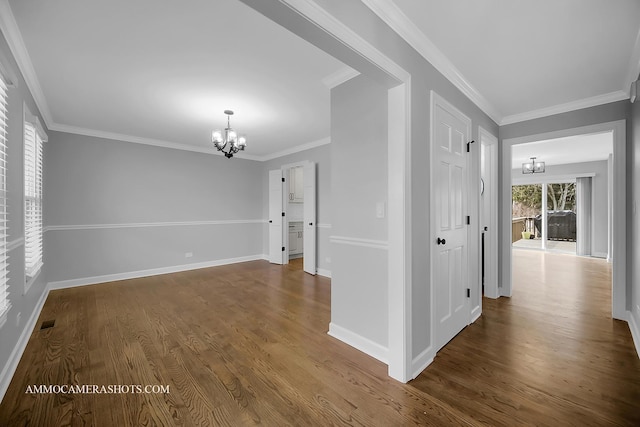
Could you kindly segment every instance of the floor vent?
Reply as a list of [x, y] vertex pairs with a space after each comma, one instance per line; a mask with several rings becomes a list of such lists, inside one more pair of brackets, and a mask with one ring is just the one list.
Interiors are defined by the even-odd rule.
[[40, 329], [47, 329], [53, 327], [55, 323], [55, 320], [46, 320], [48, 321], [43, 321]]

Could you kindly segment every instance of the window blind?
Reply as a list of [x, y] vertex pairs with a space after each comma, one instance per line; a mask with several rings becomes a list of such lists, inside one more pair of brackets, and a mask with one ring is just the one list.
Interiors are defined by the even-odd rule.
[[28, 280], [36, 276], [42, 266], [42, 243], [43, 239], [42, 210], [42, 139], [34, 124], [25, 120], [24, 139], [24, 179], [25, 187], [24, 191], [25, 203], [25, 272]]
[[7, 141], [7, 129], [8, 125], [7, 112], [7, 88], [3, 77], [0, 74], [0, 320], [7, 312], [11, 306], [8, 296], [7, 259], [8, 255], [7, 250], [7, 226], [6, 203], [7, 199], [6, 186]]

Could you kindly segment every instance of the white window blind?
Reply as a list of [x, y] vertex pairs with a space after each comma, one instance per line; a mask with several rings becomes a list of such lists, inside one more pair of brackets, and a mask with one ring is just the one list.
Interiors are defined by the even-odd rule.
[[36, 276], [42, 266], [42, 247], [43, 237], [42, 214], [42, 152], [43, 140], [35, 124], [25, 120], [24, 139], [24, 179], [25, 187], [24, 191], [25, 205], [25, 271], [28, 281]]
[[0, 323], [6, 314], [11, 306], [8, 296], [7, 259], [7, 227], [6, 202], [7, 198], [6, 193], [6, 174], [7, 152], [7, 127], [8, 123], [7, 114], [7, 88], [4, 78], [0, 74]]

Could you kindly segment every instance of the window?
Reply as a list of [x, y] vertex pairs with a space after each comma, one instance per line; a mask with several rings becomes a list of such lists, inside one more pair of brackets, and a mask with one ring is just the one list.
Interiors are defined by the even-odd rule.
[[8, 255], [7, 250], [7, 240], [6, 189], [6, 172], [7, 150], [7, 87], [4, 79], [0, 73], [0, 326], [6, 319], [6, 314], [11, 306], [8, 296], [7, 259]]
[[25, 106], [24, 145], [24, 173], [25, 243], [25, 266], [26, 280], [25, 293], [39, 272], [43, 264], [42, 247], [43, 237], [42, 214], [42, 151], [45, 134], [41, 127], [37, 118], [29, 116]]

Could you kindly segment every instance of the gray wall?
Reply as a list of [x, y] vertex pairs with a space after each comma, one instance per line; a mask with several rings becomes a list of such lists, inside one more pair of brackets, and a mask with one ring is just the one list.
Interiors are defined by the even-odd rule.
[[359, 76], [331, 90], [331, 130], [332, 148], [331, 152], [332, 236], [332, 288], [331, 319], [332, 327], [337, 326], [384, 347], [388, 347], [388, 321], [387, 248], [367, 244], [363, 241], [387, 242], [387, 219], [376, 217], [376, 203], [387, 201], [387, 89], [364, 76]]
[[[574, 176], [578, 174], [589, 173], [596, 173], [592, 180], [592, 199], [591, 254], [597, 257], [606, 258], [608, 249], [608, 171], [607, 160], [559, 165], [548, 165], [543, 177], [547, 183], [555, 176]], [[521, 169], [512, 169], [512, 181], [515, 185], [531, 183], [541, 183], [539, 174], [523, 176]]]
[[[411, 225], [411, 273], [409, 279], [411, 283], [412, 343], [412, 356], [416, 358], [431, 345], [430, 326], [431, 317], [430, 306], [430, 266], [431, 246], [429, 225], [431, 212], [430, 197], [430, 144], [430, 91], [434, 90], [470, 118], [472, 123], [472, 138], [479, 142], [478, 125], [494, 135], [498, 136], [498, 126], [468, 98], [380, 19], [362, 2], [337, 2], [330, 0], [316, 0], [320, 5], [373, 46], [382, 52], [411, 74], [411, 148]], [[339, 46], [330, 46], [326, 40], [321, 40], [317, 45], [330, 53], [334, 53], [344, 62], [360, 72], [373, 76], [382, 83], [389, 82], [370, 64], [362, 64], [360, 55], [346, 56]], [[471, 155], [479, 170], [479, 144], [474, 144]], [[472, 296], [472, 306], [478, 306], [480, 296], [476, 292]], [[470, 255], [478, 251], [478, 244], [470, 242]], [[479, 270], [471, 269], [469, 277], [479, 277]], [[478, 206], [471, 206], [473, 217], [478, 217]], [[246, 3], [257, 3], [246, 0], [242, 0]], [[286, 26], [286, 22], [278, 22]]]
[[[262, 213], [262, 165], [254, 161], [170, 149], [51, 131], [44, 160], [47, 167], [44, 190], [46, 271], [48, 282], [61, 282], [193, 264], [263, 255], [262, 230], [265, 222]], [[192, 252], [193, 256], [186, 259], [185, 252]]]
[[[321, 146], [280, 157], [267, 161], [263, 163], [263, 201], [262, 218], [268, 218], [268, 200], [269, 196], [268, 181], [268, 175], [270, 170], [280, 169], [283, 165], [288, 165], [308, 161], [316, 163], [316, 205], [317, 215], [316, 219], [317, 229], [316, 251], [317, 265], [320, 273], [326, 275], [331, 273], [331, 256], [329, 240], [332, 225], [331, 220], [331, 144], [326, 144]], [[268, 224], [263, 226], [263, 253], [268, 254], [269, 247]]]
[[[25, 276], [24, 271], [24, 239], [23, 158], [23, 106], [26, 105], [32, 114], [39, 115], [39, 111], [16, 64], [4, 37], [0, 35], [0, 58], [2, 65], [15, 79], [8, 91], [8, 132], [7, 165], [8, 233], [7, 242], [12, 249], [8, 255], [8, 276], [9, 300], [12, 307], [7, 314], [7, 321], [0, 329], [0, 396], [4, 391], [4, 387], [8, 386], [8, 365], [18, 361], [11, 358], [18, 345], [22, 334], [31, 334], [28, 328], [30, 319], [45, 292], [46, 272], [42, 271], [24, 295]], [[44, 174], [45, 180], [48, 172], [45, 164]], [[49, 262], [44, 254], [44, 263]], [[44, 122], [40, 116], [40, 120], [44, 127]]]

